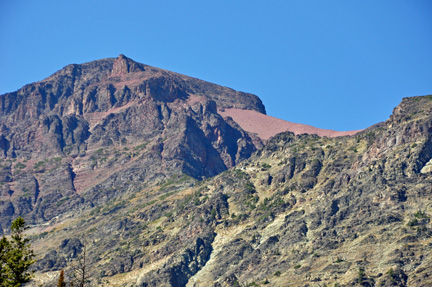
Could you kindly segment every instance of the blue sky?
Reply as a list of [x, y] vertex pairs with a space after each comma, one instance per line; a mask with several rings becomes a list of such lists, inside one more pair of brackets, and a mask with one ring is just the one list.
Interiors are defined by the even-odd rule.
[[0, 94], [17, 90], [25, 84], [41, 80], [68, 64], [81, 63], [123, 54], [139, 62], [181, 73], [235, 89], [256, 94], [263, 100], [268, 114], [286, 120], [334, 130], [349, 130], [365, 128], [375, 123], [386, 120], [402, 97], [432, 94], [432, 1], [426, 0], [338, 0], [259, 1], [227, 0], [209, 1], [201, 0], [81, 1], [64, 1], [52, 0], [36, 1], [24, 0], [18, 1], [0, 0]]

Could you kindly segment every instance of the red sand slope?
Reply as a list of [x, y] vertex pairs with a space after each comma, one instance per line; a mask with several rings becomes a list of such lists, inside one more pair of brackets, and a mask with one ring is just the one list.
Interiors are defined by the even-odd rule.
[[260, 113], [256, 111], [231, 108], [223, 111], [219, 111], [219, 114], [225, 117], [229, 116], [236, 122], [246, 131], [257, 134], [261, 139], [266, 140], [280, 132], [290, 131], [296, 134], [301, 134], [305, 133], [312, 134], [316, 134], [320, 136], [334, 137], [352, 135], [362, 130], [340, 132], [331, 130], [317, 128], [307, 125], [294, 123], [283, 120]]

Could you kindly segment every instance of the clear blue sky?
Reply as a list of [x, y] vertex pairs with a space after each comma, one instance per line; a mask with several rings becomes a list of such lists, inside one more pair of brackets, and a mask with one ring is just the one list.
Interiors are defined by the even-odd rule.
[[290, 121], [336, 130], [361, 129], [386, 119], [403, 97], [428, 94], [432, 94], [432, 0], [325, 0], [270, 1], [238, 0], [184, 0], [66, 1], [0, 0], [0, 94], [17, 90], [25, 84], [41, 80], [68, 64], [81, 63], [108, 57], [116, 57], [121, 53], [139, 62], [181, 73], [257, 95], [262, 99], [270, 115]]

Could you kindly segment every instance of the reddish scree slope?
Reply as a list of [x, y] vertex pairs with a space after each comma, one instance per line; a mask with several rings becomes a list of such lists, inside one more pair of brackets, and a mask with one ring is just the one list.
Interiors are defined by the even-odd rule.
[[296, 134], [301, 134], [305, 133], [312, 134], [316, 134], [320, 136], [335, 137], [352, 135], [361, 131], [362, 130], [348, 131], [343, 132], [318, 128], [307, 125], [290, 122], [273, 117], [251, 110], [245, 110], [232, 108], [217, 112], [224, 117], [230, 117], [242, 127], [246, 131], [257, 134], [262, 140], [267, 140], [271, 137], [281, 132], [290, 131]]

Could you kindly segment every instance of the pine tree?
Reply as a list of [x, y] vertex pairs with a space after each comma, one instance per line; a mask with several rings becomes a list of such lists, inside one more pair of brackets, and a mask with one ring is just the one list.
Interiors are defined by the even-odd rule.
[[64, 273], [63, 268], [60, 273], [58, 284], [57, 286], [60, 287], [66, 287], [66, 283], [64, 281]]
[[30, 266], [35, 262], [33, 250], [30, 248], [29, 239], [25, 238], [23, 234], [26, 229], [24, 218], [19, 217], [12, 222], [11, 229], [12, 233], [10, 242], [4, 236], [1, 242], [1, 249], [6, 250], [1, 252], [2, 254], [0, 259], [2, 268], [1, 273], [3, 282], [2, 282], [1, 286], [7, 286], [18, 287], [25, 283], [30, 282], [32, 274], [29, 270]]
[[0, 241], [0, 286], [4, 286], [7, 278], [7, 268], [6, 264], [7, 254], [9, 250], [10, 246], [9, 242], [3, 235], [3, 237]]

